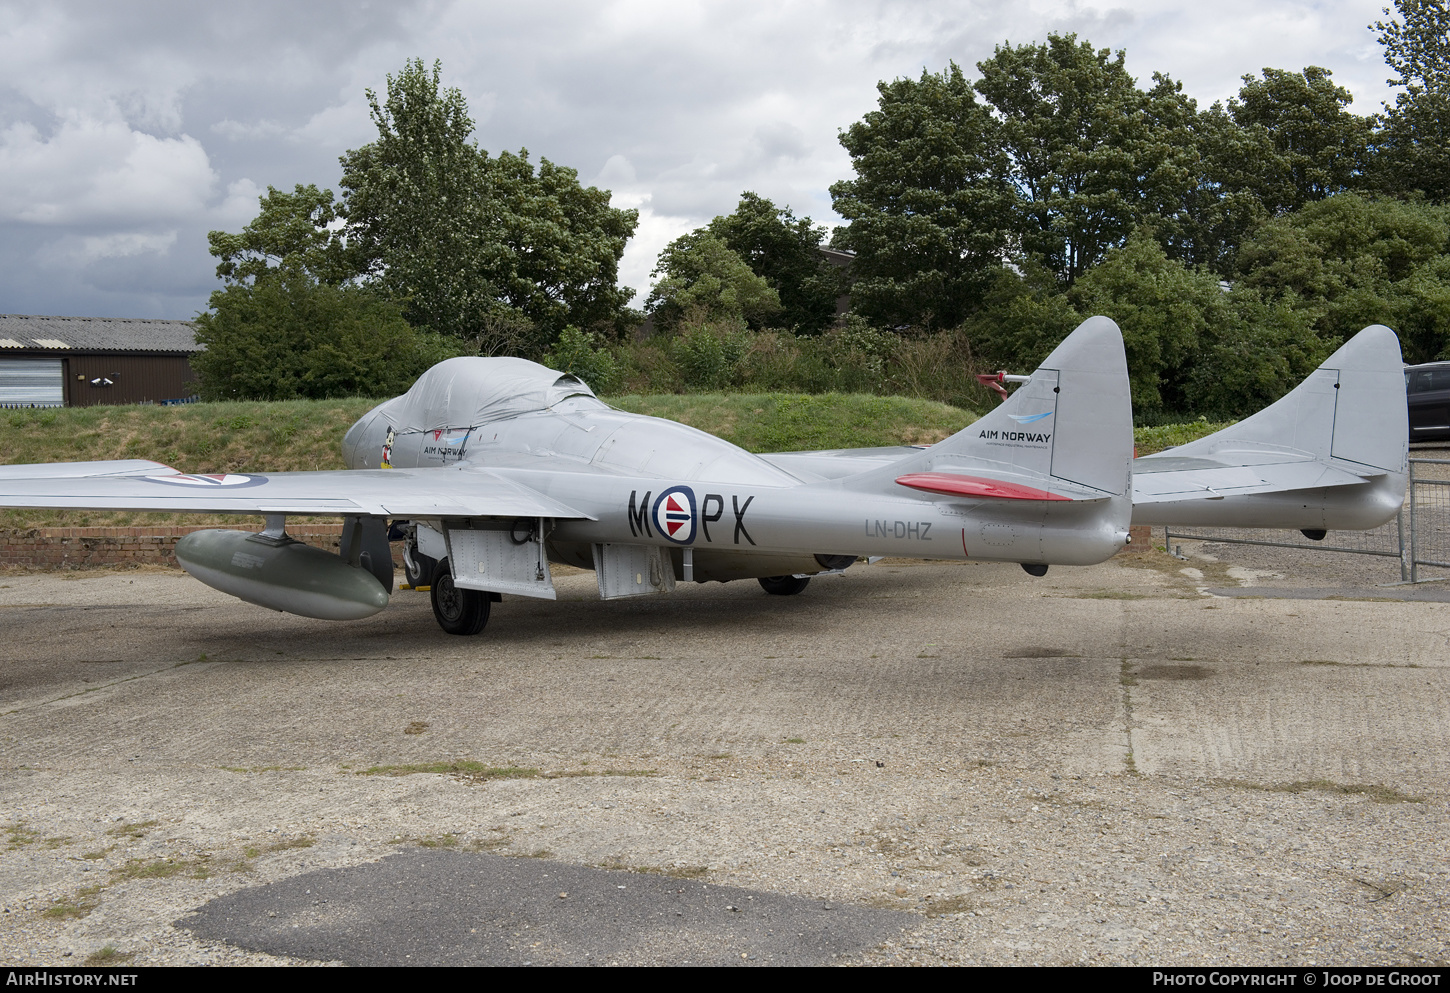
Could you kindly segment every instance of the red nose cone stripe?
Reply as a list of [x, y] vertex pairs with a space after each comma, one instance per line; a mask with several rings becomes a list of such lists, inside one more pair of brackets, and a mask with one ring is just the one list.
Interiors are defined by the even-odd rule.
[[901, 485], [920, 490], [947, 495], [1026, 500], [1059, 501], [1070, 501], [1071, 498], [1040, 489], [990, 479], [945, 473], [915, 473], [898, 477], [896, 482]]

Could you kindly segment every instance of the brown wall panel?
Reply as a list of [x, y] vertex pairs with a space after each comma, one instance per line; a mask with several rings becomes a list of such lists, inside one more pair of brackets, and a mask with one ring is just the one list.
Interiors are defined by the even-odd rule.
[[[67, 359], [67, 400], [69, 406], [86, 406], [106, 404], [134, 404], [189, 397], [196, 393], [196, 377], [186, 356], [95, 355], [69, 355]], [[111, 379], [111, 386], [91, 385], [93, 379]]]

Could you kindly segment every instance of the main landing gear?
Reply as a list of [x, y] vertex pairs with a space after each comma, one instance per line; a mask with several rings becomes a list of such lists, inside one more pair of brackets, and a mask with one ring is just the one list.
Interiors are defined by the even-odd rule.
[[769, 594], [783, 596], [792, 596], [803, 592], [809, 584], [809, 577], [799, 577], [790, 575], [771, 577], [761, 577], [758, 581], [762, 588]]
[[460, 588], [455, 586], [447, 558], [438, 561], [432, 575], [430, 596], [434, 616], [441, 628], [447, 633], [464, 636], [477, 635], [486, 625], [490, 614], [491, 598], [487, 592]]

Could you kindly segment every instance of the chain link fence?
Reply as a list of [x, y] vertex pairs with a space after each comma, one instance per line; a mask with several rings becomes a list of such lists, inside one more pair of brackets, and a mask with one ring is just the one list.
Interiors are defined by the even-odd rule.
[[1311, 540], [1298, 531], [1227, 528], [1164, 529], [1165, 545], [1172, 553], [1175, 539], [1289, 548], [1398, 559], [1402, 582], [1413, 583], [1447, 578], [1450, 568], [1450, 459], [1410, 459], [1410, 478], [1405, 505], [1395, 519], [1371, 531], [1328, 531], [1322, 540]]

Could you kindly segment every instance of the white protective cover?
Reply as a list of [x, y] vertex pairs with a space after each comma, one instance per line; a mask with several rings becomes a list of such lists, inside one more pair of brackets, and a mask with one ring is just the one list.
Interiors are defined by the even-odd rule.
[[450, 427], [474, 426], [523, 414], [547, 409], [572, 396], [594, 397], [593, 392], [582, 380], [524, 359], [504, 357], [490, 358], [460, 357], [444, 361], [427, 370], [406, 393], [384, 405], [389, 421], [399, 433], [429, 431], [441, 426], [440, 413], [446, 411]]

